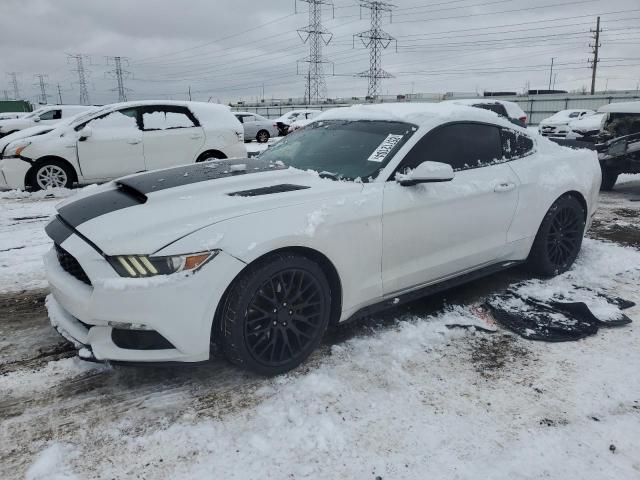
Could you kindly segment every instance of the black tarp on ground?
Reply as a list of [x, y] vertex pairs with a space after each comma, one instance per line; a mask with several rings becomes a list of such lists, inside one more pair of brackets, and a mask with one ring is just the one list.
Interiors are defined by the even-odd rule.
[[[566, 295], [555, 296], [550, 299], [541, 299], [525, 295], [518, 291], [518, 285], [504, 293], [490, 297], [485, 304], [499, 324], [526, 339], [553, 342], [574, 341], [597, 333], [599, 328], [626, 325], [632, 321], [620, 311], [632, 307], [635, 303], [619, 298], [609, 296], [603, 292], [590, 292], [595, 296], [620, 310], [614, 318], [603, 320], [597, 317], [584, 301], [577, 301]], [[580, 287], [574, 287], [576, 291], [587, 290]]]

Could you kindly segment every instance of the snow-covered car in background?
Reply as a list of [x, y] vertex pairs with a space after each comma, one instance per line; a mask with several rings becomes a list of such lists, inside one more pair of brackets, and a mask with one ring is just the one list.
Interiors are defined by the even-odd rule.
[[441, 104], [380, 104], [329, 110], [305, 128], [281, 140], [257, 158], [215, 161], [129, 176], [82, 193], [58, 205], [58, 214], [45, 228], [55, 245], [44, 259], [52, 296], [47, 303], [52, 324], [79, 348], [81, 357], [100, 360], [194, 362], [209, 359], [212, 343], [218, 344], [229, 360], [261, 374], [277, 374], [295, 368], [318, 346], [326, 327], [524, 262], [538, 275], [555, 275], [569, 269], [578, 254], [585, 231], [595, 211], [601, 172], [594, 152], [560, 147], [484, 110]]
[[3, 120], [16, 119], [24, 116], [30, 113], [31, 112], [4, 112], [0, 113], [0, 121]]
[[597, 141], [600, 134], [603, 120], [605, 113], [597, 113], [595, 114], [586, 116], [578, 120], [572, 121], [568, 124], [569, 130], [566, 135], [566, 140], [578, 140], [592, 143]]
[[299, 119], [291, 123], [288, 128], [287, 134], [293, 133], [294, 132], [308, 125], [314, 121], [317, 115], [314, 116], [310, 118], [300, 119]]
[[597, 147], [603, 177], [602, 184], [602, 190], [612, 190], [619, 175], [625, 173], [635, 174], [640, 172], [640, 102], [636, 102], [624, 102], [608, 104], [600, 108], [598, 112], [604, 114], [599, 140], [601, 142]]
[[202, 102], [138, 101], [110, 105], [77, 117], [70, 124], [63, 123], [48, 133], [13, 142], [5, 147], [0, 166], [0, 188], [19, 189], [43, 189], [55, 187], [69, 187], [76, 182], [82, 184], [102, 182], [133, 173], [210, 160], [246, 156], [242, 126], [226, 106]]
[[255, 140], [260, 143], [265, 143], [272, 137], [278, 137], [278, 129], [274, 120], [270, 120], [257, 114], [250, 112], [232, 112], [242, 124], [244, 128], [244, 140], [248, 142]]
[[512, 123], [526, 128], [527, 120], [527, 115], [517, 103], [488, 97], [488, 98], [457, 99], [444, 101], [443, 103], [453, 103], [453, 104], [470, 106], [487, 110], [492, 111], [500, 116], [509, 119]]
[[39, 125], [52, 125], [83, 112], [96, 109], [96, 107], [80, 105], [54, 105], [42, 107], [32, 112], [18, 118], [0, 121], [0, 137], [28, 128]]
[[280, 117], [275, 120], [278, 131], [280, 136], [286, 136], [289, 132], [289, 127], [294, 121], [299, 120], [305, 120], [310, 119], [320, 114], [321, 112], [320, 110], [308, 109], [304, 109], [300, 110], [293, 110], [284, 114]]
[[548, 137], [555, 137], [564, 138], [570, 130], [569, 123], [573, 121], [582, 119], [597, 112], [586, 109], [570, 109], [560, 111], [551, 116], [546, 118], [541, 121], [538, 127], [538, 132], [542, 135]]
[[578, 254], [584, 232], [594, 214], [601, 172], [594, 151], [564, 149], [484, 110], [452, 105], [420, 104], [382, 104], [329, 110], [307, 127], [281, 140], [257, 158], [217, 161], [133, 175], [84, 192], [58, 206], [58, 214], [45, 228], [55, 244], [44, 260], [53, 297], [47, 302], [53, 326], [76, 344], [82, 357], [99, 360], [195, 362], [208, 359], [212, 343], [217, 343], [230, 361], [262, 374], [276, 374], [295, 368], [317, 347], [328, 326], [524, 262], [537, 274], [554, 275], [569, 269]]

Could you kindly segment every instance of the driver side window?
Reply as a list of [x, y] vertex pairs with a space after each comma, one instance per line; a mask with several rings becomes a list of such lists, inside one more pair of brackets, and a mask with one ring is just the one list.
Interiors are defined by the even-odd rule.
[[61, 110], [51, 110], [44, 113], [39, 116], [40, 120], [58, 120], [62, 118], [61, 114]]
[[407, 169], [414, 169], [423, 162], [428, 161], [439, 162], [449, 164], [456, 171], [487, 166], [503, 161], [502, 145], [499, 128], [492, 125], [472, 123], [455, 123], [439, 127], [423, 136], [405, 157], [398, 170], [403, 172]]
[[123, 132], [127, 132], [128, 131], [134, 133], [139, 131], [138, 123], [137, 119], [138, 115], [138, 108], [126, 108], [128, 109], [117, 110], [91, 120], [84, 125], [90, 128], [95, 132], [111, 131], [116, 130]]

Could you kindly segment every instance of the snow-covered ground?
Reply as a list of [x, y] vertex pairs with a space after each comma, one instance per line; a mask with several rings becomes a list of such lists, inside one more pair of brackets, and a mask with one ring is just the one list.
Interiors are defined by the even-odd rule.
[[[0, 478], [50, 479], [55, 478], [280, 478], [535, 479], [640, 479], [640, 306], [626, 312], [635, 322], [617, 329], [606, 329], [582, 341], [556, 344], [527, 341], [500, 329], [494, 334], [445, 327], [449, 324], [478, 324], [491, 320], [479, 306], [486, 296], [524, 278], [518, 271], [506, 272], [337, 330], [300, 370], [268, 380], [241, 372], [218, 358], [201, 365], [173, 367], [108, 366], [80, 361], [48, 325], [42, 301], [46, 290], [32, 290], [45, 285], [38, 257], [49, 247], [41, 228], [59, 198], [0, 193], [0, 292], [0, 370]], [[598, 288], [640, 303], [640, 176], [623, 176], [615, 191], [603, 195], [594, 226], [575, 267], [559, 278], [531, 285], [539, 291], [561, 291], [575, 285]]]

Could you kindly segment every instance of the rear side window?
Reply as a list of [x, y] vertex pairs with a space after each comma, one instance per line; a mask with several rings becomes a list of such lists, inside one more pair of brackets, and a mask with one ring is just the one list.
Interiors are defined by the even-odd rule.
[[197, 127], [197, 122], [191, 113], [187, 108], [178, 106], [148, 106], [143, 108], [142, 114], [143, 128], [145, 131], [156, 130], [164, 130]]
[[522, 157], [532, 153], [534, 145], [532, 139], [522, 133], [508, 129], [502, 129], [501, 132], [503, 156], [507, 159], [512, 159]]
[[426, 134], [413, 148], [407, 155], [401, 165], [400, 170], [413, 169], [423, 162], [428, 161], [447, 163], [455, 170], [462, 170], [487, 166], [501, 161], [503, 157], [500, 133], [499, 128], [492, 125], [469, 123], [457, 123], [440, 127]]
[[479, 108], [480, 108], [491, 111], [503, 117], [508, 117], [508, 114], [505, 107], [501, 104], [498, 103], [494, 104], [477, 104], [473, 105], [474, 107]]

